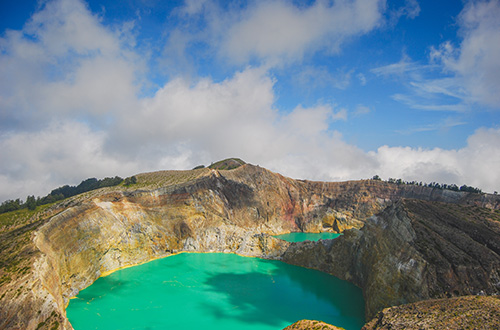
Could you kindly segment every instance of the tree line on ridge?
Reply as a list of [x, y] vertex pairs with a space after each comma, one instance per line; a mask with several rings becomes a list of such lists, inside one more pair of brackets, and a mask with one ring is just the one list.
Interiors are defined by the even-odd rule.
[[[481, 189], [474, 187], [465, 185], [465, 184], [459, 187], [455, 184], [442, 184], [434, 182], [429, 183], [425, 183], [414, 181], [404, 181], [400, 179], [389, 178], [386, 182], [394, 184], [402, 185], [400, 184], [420, 186], [438, 189], [442, 190], [446, 190], [475, 193], [479, 194], [483, 193]], [[377, 174], [371, 180], [383, 181]], [[497, 192], [494, 193], [497, 194]]]
[[25, 202], [20, 199], [4, 201], [0, 206], [0, 214], [12, 211], [23, 209], [35, 210], [37, 206], [53, 203], [60, 200], [93, 190], [105, 187], [117, 186], [123, 182], [126, 186], [137, 183], [136, 177], [134, 176], [124, 179], [118, 176], [113, 177], [107, 177], [103, 179], [90, 178], [82, 181], [79, 185], [75, 186], [65, 185], [52, 190], [49, 194], [43, 197], [28, 196]]

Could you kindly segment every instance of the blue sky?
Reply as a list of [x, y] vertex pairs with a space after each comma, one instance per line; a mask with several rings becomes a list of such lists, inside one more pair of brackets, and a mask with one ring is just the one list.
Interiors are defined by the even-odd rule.
[[369, 178], [376, 174], [386, 178], [474, 185], [491, 192], [500, 189], [500, 1], [357, 0], [335, 1], [171, 1], [149, 0], [105, 1], [55, 0], [0, 2], [0, 200], [33, 194], [43, 195], [61, 184], [76, 184], [88, 177], [125, 176], [144, 171], [167, 169], [184, 169], [234, 156], [292, 177], [316, 180], [343, 180]]

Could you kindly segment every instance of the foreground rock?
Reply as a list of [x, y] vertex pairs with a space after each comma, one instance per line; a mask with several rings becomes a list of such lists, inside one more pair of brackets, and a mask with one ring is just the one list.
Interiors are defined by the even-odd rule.
[[[500, 296], [466, 296], [452, 298], [427, 300], [409, 304], [387, 308], [377, 314], [371, 321], [364, 325], [363, 330], [403, 330], [442, 329], [453, 330], [470, 329], [483, 330], [500, 329]], [[283, 330], [302, 329], [341, 329], [323, 322], [307, 320], [301, 320]]]
[[415, 200], [403, 200], [389, 207], [381, 213], [370, 218], [361, 230], [354, 229], [346, 231], [343, 236], [333, 241], [307, 242], [292, 244], [282, 257], [285, 262], [321, 270], [350, 281], [362, 288], [366, 303], [366, 315], [369, 320], [380, 310], [388, 306], [399, 305], [432, 298], [439, 298], [466, 295], [486, 294], [491, 295], [500, 293], [500, 214], [496, 211], [475, 207]]
[[344, 330], [344, 328], [340, 328], [320, 321], [308, 320], [300, 320], [289, 326], [283, 329], [284, 330]]
[[446, 299], [421, 301], [421, 302], [384, 309], [371, 321], [364, 326], [361, 330], [375, 330], [432, 329], [446, 329], [450, 330], [469, 329], [485, 330], [496, 329], [500, 329], [500, 297], [467, 296], [465, 297]]
[[[185, 251], [210, 252], [230, 252], [273, 259], [285, 258], [289, 262], [326, 271], [353, 282], [363, 288], [370, 316], [383, 307], [439, 296], [467, 294], [482, 290], [487, 293], [498, 292], [498, 227], [492, 226], [488, 217], [500, 204], [499, 196], [461, 193], [414, 186], [397, 185], [370, 180], [336, 183], [326, 183], [293, 180], [255, 166], [241, 165], [230, 171], [203, 168], [191, 171], [170, 171], [138, 174], [136, 185], [107, 188], [76, 196], [55, 206], [46, 214], [0, 228], [0, 329], [72, 329], [64, 312], [69, 299], [102, 275], [123, 267]], [[341, 239], [320, 243], [291, 244], [268, 236], [294, 231], [316, 232], [323, 231], [339, 232], [351, 228]], [[413, 211], [410, 202], [401, 202], [369, 221], [370, 217], [396, 202], [408, 197], [450, 203], [458, 208], [458, 228], [441, 206], [431, 211], [429, 217], [419, 210], [428, 204], [415, 204]], [[461, 217], [468, 210], [479, 216], [472, 225]], [[464, 238], [463, 244], [449, 243]], [[433, 237], [428, 244], [424, 237]]]

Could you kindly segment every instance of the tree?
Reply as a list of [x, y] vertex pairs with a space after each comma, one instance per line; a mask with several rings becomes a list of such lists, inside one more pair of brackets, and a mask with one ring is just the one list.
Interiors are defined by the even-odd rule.
[[373, 176], [372, 180], [382, 181], [381, 180], [381, 179], [379, 175], [374, 175], [376, 176]]
[[50, 195], [56, 196], [61, 195], [65, 196], [63, 197], [65, 198], [73, 196], [76, 194], [76, 187], [67, 185], [64, 185], [64, 186], [57, 188], [51, 191]]
[[130, 186], [130, 185], [138, 183], [137, 182], [137, 178], [134, 176], [126, 178], [124, 182], [126, 186]]
[[17, 200], [8, 200], [2, 203], [0, 207], [0, 213], [3, 213], [17, 210], [21, 209], [21, 207], [22, 203], [20, 199], [15, 199]]
[[99, 188], [106, 187], [115, 186], [120, 184], [123, 180], [121, 177], [117, 176], [116, 176], [113, 178], [107, 177], [101, 180], [98, 180], [98, 186]]
[[[89, 191], [94, 190], [99, 188], [99, 181], [95, 178], [88, 178], [80, 183], [77, 187], [75, 187], [73, 193], [72, 191], [72, 195], [74, 195]], [[65, 197], [71, 197], [66, 195], [65, 195]]]
[[37, 202], [34, 196], [32, 195], [27, 197], [25, 205], [30, 210], [35, 210], [37, 205]]

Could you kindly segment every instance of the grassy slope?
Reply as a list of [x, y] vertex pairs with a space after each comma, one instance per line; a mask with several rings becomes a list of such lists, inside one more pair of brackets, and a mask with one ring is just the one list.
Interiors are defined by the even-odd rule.
[[31, 239], [32, 233], [49, 218], [61, 210], [58, 204], [48, 204], [39, 207], [33, 211], [26, 209], [0, 214], [0, 286], [8, 282], [24, 275], [31, 269], [32, 263], [32, 258], [36, 253], [36, 249]]

